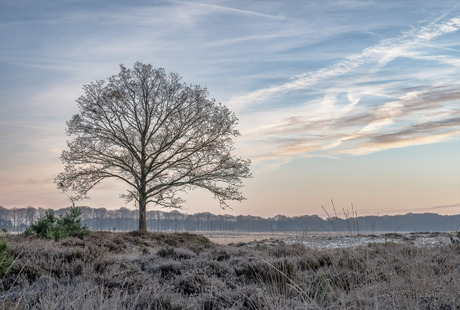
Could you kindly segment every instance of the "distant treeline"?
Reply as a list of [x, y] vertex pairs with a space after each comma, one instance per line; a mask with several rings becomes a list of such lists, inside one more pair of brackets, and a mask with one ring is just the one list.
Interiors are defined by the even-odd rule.
[[[387, 231], [395, 232], [414, 231], [422, 232], [429, 231], [459, 231], [460, 215], [445, 216], [432, 213], [398, 215], [392, 216], [364, 216], [348, 218], [331, 217], [323, 219], [316, 215], [307, 215], [291, 217], [280, 215], [270, 218], [264, 218], [256, 216], [245, 216], [217, 215], [210, 213], [183, 214], [177, 211], [167, 212], [155, 210], [147, 212], [147, 228], [151, 231], [184, 231], [193, 232], [197, 231], [206, 232], [218, 231], [265, 232], [299, 231], [314, 232], [349, 232], [353, 233]], [[121, 208], [117, 210], [109, 210], [102, 208], [79, 207], [82, 211], [82, 223], [86, 224], [91, 230], [118, 231], [125, 231], [136, 230], [138, 226], [138, 211], [126, 208]], [[13, 232], [19, 232], [23, 231], [38, 219], [44, 216], [46, 209], [29, 207], [8, 209], [0, 206], [0, 227]], [[63, 208], [55, 211], [56, 215], [65, 214], [71, 208]]]

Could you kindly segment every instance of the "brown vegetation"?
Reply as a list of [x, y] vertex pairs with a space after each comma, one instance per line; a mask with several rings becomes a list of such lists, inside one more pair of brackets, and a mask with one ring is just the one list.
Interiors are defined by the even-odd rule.
[[458, 243], [446, 244], [433, 247], [419, 247], [407, 244], [383, 243], [345, 249], [311, 249], [299, 244], [289, 245], [282, 242], [266, 244], [260, 243], [254, 247], [217, 245], [200, 235], [184, 233], [160, 233], [136, 232], [124, 233], [94, 232], [82, 239], [68, 238], [55, 243], [22, 235], [8, 236], [12, 254], [15, 258], [14, 267], [1, 280], [0, 308], [5, 309], [378, 309], [460, 309], [458, 294], [460, 287], [460, 247]]

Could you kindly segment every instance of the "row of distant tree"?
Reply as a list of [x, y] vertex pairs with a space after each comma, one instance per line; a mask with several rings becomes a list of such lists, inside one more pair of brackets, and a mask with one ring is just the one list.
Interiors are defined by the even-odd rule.
[[[193, 232], [198, 231], [202, 232], [223, 231], [266, 232], [292, 231], [331, 232], [335, 231], [356, 233], [365, 232], [389, 231], [393, 232], [414, 231], [459, 231], [460, 215], [443, 216], [431, 213], [398, 215], [394, 216], [367, 216], [343, 218], [335, 217], [322, 218], [316, 215], [307, 215], [292, 217], [280, 215], [269, 218], [264, 218], [256, 216], [245, 216], [217, 215], [210, 213], [185, 214], [177, 211], [167, 212], [157, 210], [147, 211], [147, 229], [151, 231], [184, 231]], [[86, 224], [90, 230], [119, 231], [128, 231], [138, 229], [138, 210], [123, 208], [112, 210], [101, 208], [80, 207], [82, 223]], [[38, 219], [44, 216], [46, 209], [29, 207], [8, 209], [0, 206], [0, 227], [15, 232], [23, 231]], [[70, 208], [63, 208], [55, 211], [55, 215], [62, 215], [69, 212]]]

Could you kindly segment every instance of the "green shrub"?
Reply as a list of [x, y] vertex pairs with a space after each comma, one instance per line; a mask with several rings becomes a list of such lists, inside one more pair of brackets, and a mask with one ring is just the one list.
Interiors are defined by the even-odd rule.
[[10, 269], [13, 262], [14, 261], [14, 257], [9, 253], [9, 244], [7, 240], [3, 239], [0, 243], [0, 276], [3, 276]]
[[26, 229], [25, 233], [27, 236], [31, 235], [35, 235], [40, 238], [53, 240], [57, 241], [69, 237], [77, 237], [81, 238], [85, 235], [89, 234], [89, 230], [86, 225], [82, 226], [80, 217], [81, 213], [81, 209], [72, 207], [69, 214], [68, 212], [63, 216], [55, 217], [53, 209], [46, 211], [45, 216]]

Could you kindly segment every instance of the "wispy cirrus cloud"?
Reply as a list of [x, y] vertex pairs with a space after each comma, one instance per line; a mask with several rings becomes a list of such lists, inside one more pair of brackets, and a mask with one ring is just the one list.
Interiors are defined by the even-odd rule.
[[[360, 54], [352, 55], [333, 65], [314, 72], [310, 72], [294, 78], [293, 80], [286, 83], [265, 88], [254, 91], [246, 95], [231, 98], [227, 103], [231, 106], [237, 109], [243, 109], [246, 105], [250, 105], [267, 100], [272, 96], [278, 93], [309, 87], [323, 80], [338, 77], [355, 69], [363, 65], [368, 64], [375, 63], [369, 73], [374, 73], [396, 58], [410, 56], [410, 51], [418, 45], [431, 40], [439, 36], [460, 30], [460, 17], [454, 17], [443, 23], [433, 24], [417, 29], [413, 29], [396, 38], [386, 39], [374, 46], [365, 49]], [[446, 59], [455, 60], [445, 56], [441, 56], [440, 60], [445, 61]]]
[[[284, 161], [288, 158], [316, 156], [364, 155], [383, 150], [423, 144], [435, 143], [460, 138], [460, 96], [459, 85], [427, 88], [422, 91], [406, 94], [397, 100], [389, 101], [383, 104], [374, 106], [356, 105], [352, 102], [337, 104], [337, 99], [328, 99], [333, 101], [329, 108], [317, 108], [310, 114], [306, 106], [301, 110], [295, 111], [291, 109], [291, 116], [288, 111], [276, 113], [262, 113], [261, 118], [272, 125], [261, 125], [245, 133], [244, 137], [248, 150], [254, 154], [254, 160], [277, 159]], [[319, 101], [311, 106], [318, 107], [324, 102]]]
[[274, 19], [285, 19], [285, 17], [276, 15], [262, 13], [260, 12], [235, 8], [227, 6], [196, 2], [188, 1], [170, 1], [170, 2], [179, 4], [184, 5], [199, 7], [199, 8], [211, 10], [224, 12], [229, 13], [243, 15], [259, 17]]
[[[260, 89], [243, 96], [234, 97], [227, 104], [243, 113], [242, 122], [249, 120], [253, 126], [245, 132], [248, 150], [253, 153], [255, 159], [270, 159], [305, 156], [363, 155], [382, 150], [407, 146], [440, 142], [460, 137], [460, 121], [457, 115], [460, 108], [460, 81], [456, 75], [460, 59], [456, 53], [439, 54], [443, 49], [434, 49], [436, 39], [457, 32], [460, 28], [460, 17], [454, 17], [407, 31], [397, 37], [383, 40], [378, 44], [365, 49], [360, 53], [347, 57], [333, 65], [298, 76], [286, 83]], [[408, 68], [401, 63], [400, 68], [392, 63], [404, 59], [423, 64], [436, 63], [432, 70]], [[293, 93], [302, 92], [314, 98], [300, 103], [283, 103], [282, 98]], [[267, 111], [259, 112], [263, 106], [267, 106]], [[257, 139], [259, 147], [253, 147]], [[430, 43], [430, 48], [426, 49], [426, 43]], [[258, 114], [260, 121], [254, 121]], [[257, 111], [252, 110], [254, 106], [258, 107]]]

